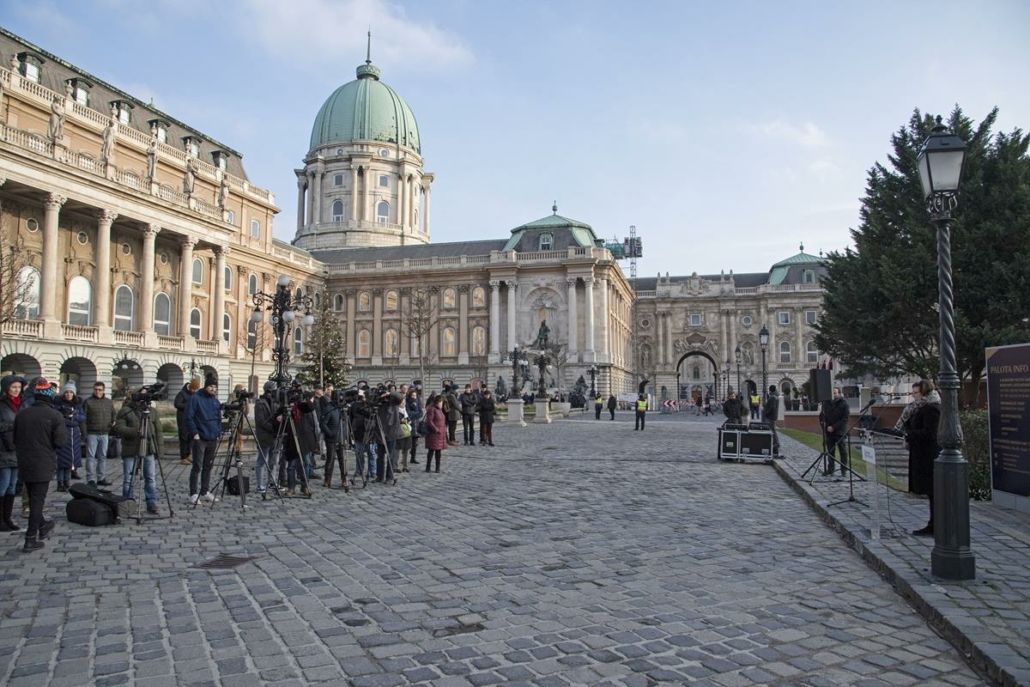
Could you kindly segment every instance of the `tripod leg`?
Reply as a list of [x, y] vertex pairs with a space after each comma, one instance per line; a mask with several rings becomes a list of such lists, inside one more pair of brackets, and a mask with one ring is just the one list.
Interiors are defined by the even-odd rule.
[[165, 477], [163, 466], [163, 461], [161, 460], [155, 455], [155, 459], [161, 478], [162, 484], [169, 510], [169, 517], [174, 517], [174, 512], [172, 508], [172, 504]]
[[[144, 493], [143, 456], [137, 455], [134, 460], [133, 472], [131, 476], [138, 488], [133, 495], [135, 498]], [[142, 500], [136, 499], [137, 506], [136, 521], [137, 525], [142, 524]]]

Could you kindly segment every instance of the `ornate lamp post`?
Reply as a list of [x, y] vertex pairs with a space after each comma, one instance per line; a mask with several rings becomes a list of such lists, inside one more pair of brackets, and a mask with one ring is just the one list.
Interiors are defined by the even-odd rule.
[[528, 359], [525, 353], [517, 344], [513, 350], [506, 355], [507, 359], [512, 362], [512, 383], [509, 398], [521, 398], [521, 381], [525, 376], [525, 368], [528, 367]]
[[276, 291], [272, 294], [257, 292], [252, 295], [255, 307], [250, 320], [259, 324], [263, 318], [262, 310], [269, 310], [269, 321], [274, 333], [273, 359], [275, 363], [275, 372], [268, 378], [276, 383], [280, 390], [284, 389], [290, 382], [292, 378], [288, 371], [290, 356], [289, 346], [290, 334], [297, 319], [297, 311], [303, 309], [305, 313], [298, 324], [309, 326], [313, 324], [314, 318], [311, 312], [312, 298], [305, 296], [296, 298], [289, 290], [290, 278], [283, 274], [278, 279]]
[[722, 374], [724, 381], [724, 392], [723, 397], [724, 399], [728, 398], [729, 388], [730, 360], [728, 357], [725, 362]]
[[591, 399], [596, 398], [596, 377], [598, 371], [596, 365], [591, 365], [588, 371], [590, 375], [591, 383], [590, 391], [591, 395]]
[[970, 528], [968, 494], [969, 466], [960, 449], [963, 438], [958, 412], [958, 393], [960, 381], [957, 371], [950, 233], [951, 212], [956, 208], [966, 148], [965, 142], [942, 125], [939, 115], [934, 128], [921, 149], [917, 161], [922, 188], [932, 223], [936, 225], [938, 261], [940, 339], [940, 363], [939, 384], [942, 398], [938, 437], [942, 449], [934, 464], [934, 527], [935, 543], [931, 556], [931, 571], [934, 576], [951, 580], [970, 580], [975, 578], [975, 558], [970, 548]]
[[681, 374], [678, 370], [676, 373], [676, 386], [675, 399], [678, 405], [682, 395], [681, 392], [680, 380]]
[[737, 345], [734, 352], [736, 363], [737, 381], [737, 385], [736, 389], [738, 396], [742, 398], [741, 393], [741, 386], [740, 367], [742, 359], [742, 353], [741, 349], [739, 345]]
[[762, 396], [763, 400], [766, 399], [768, 387], [767, 360], [766, 355], [770, 336], [768, 330], [764, 324], [759, 333], [759, 339], [762, 356], [762, 367], [763, 377]]
[[535, 361], [539, 371], [539, 378], [536, 398], [544, 400], [548, 399], [547, 388], [545, 377], [545, 372], [551, 368], [551, 358], [549, 353], [544, 350], [536, 356]]

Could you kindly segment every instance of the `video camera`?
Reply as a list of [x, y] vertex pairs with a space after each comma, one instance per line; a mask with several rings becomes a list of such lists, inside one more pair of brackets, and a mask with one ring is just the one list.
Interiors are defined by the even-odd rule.
[[357, 388], [350, 388], [346, 389], [337, 389], [333, 391], [331, 401], [336, 407], [343, 408], [355, 402], [359, 401], [360, 397], [359, 392]]
[[219, 406], [224, 416], [228, 416], [235, 412], [241, 412], [245, 410], [246, 401], [255, 397], [255, 394], [249, 391], [243, 389], [234, 391], [234, 398], [232, 402], [227, 403], [223, 403]]
[[147, 404], [154, 401], [159, 400], [163, 397], [167, 387], [165, 382], [159, 380], [151, 385], [142, 387], [132, 394], [131, 399], [132, 403], [142, 403]]

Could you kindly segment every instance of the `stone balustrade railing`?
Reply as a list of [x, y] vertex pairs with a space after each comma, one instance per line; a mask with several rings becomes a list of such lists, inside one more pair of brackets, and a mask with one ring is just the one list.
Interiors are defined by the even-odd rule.
[[78, 325], [62, 324], [62, 335], [65, 340], [82, 341], [96, 344], [99, 340], [99, 331], [97, 327], [93, 326], [82, 326]]
[[17, 335], [21, 337], [42, 338], [43, 326], [42, 321], [36, 320], [11, 319], [3, 323], [2, 330], [4, 335]]
[[[802, 292], [821, 292], [823, 287], [819, 284], [790, 284], [772, 285], [766, 284], [756, 287], [738, 287], [732, 288], [726, 287], [725, 293], [741, 296], [746, 295], [757, 295], [767, 293]], [[666, 295], [681, 295], [678, 283], [670, 285], [663, 284], [659, 289], [634, 291], [637, 298], [656, 298], [659, 294]], [[684, 294], [694, 296], [712, 296], [719, 295], [717, 282], [715, 284], [716, 288], [698, 294], [690, 293]]]
[[184, 350], [184, 338], [176, 336], [158, 335], [157, 339], [158, 341], [158, 347], [162, 349], [173, 350], [177, 350], [179, 351]]
[[360, 261], [327, 265], [326, 269], [331, 274], [343, 274], [394, 269], [399, 270], [449, 268], [456, 266], [480, 265], [515, 262], [561, 261], [569, 257], [586, 257], [604, 260], [610, 258], [610, 254], [606, 249], [583, 247], [577, 247], [562, 251], [540, 251], [528, 253], [519, 253], [515, 251], [494, 251], [489, 254], [418, 258], [408, 258], [399, 260], [379, 261]]
[[120, 345], [138, 347], [142, 347], [144, 342], [144, 336], [142, 332], [114, 330], [114, 340], [115, 344]]

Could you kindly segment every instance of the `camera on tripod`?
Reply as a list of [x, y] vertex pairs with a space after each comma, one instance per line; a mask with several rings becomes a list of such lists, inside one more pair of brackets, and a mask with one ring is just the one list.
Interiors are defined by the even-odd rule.
[[346, 389], [335, 389], [330, 402], [339, 409], [345, 409], [353, 403], [361, 400], [358, 388], [350, 388]]
[[160, 380], [151, 385], [142, 387], [132, 394], [131, 399], [132, 403], [141, 403], [148, 404], [153, 401], [160, 400], [164, 395], [166, 388], [166, 383]]

